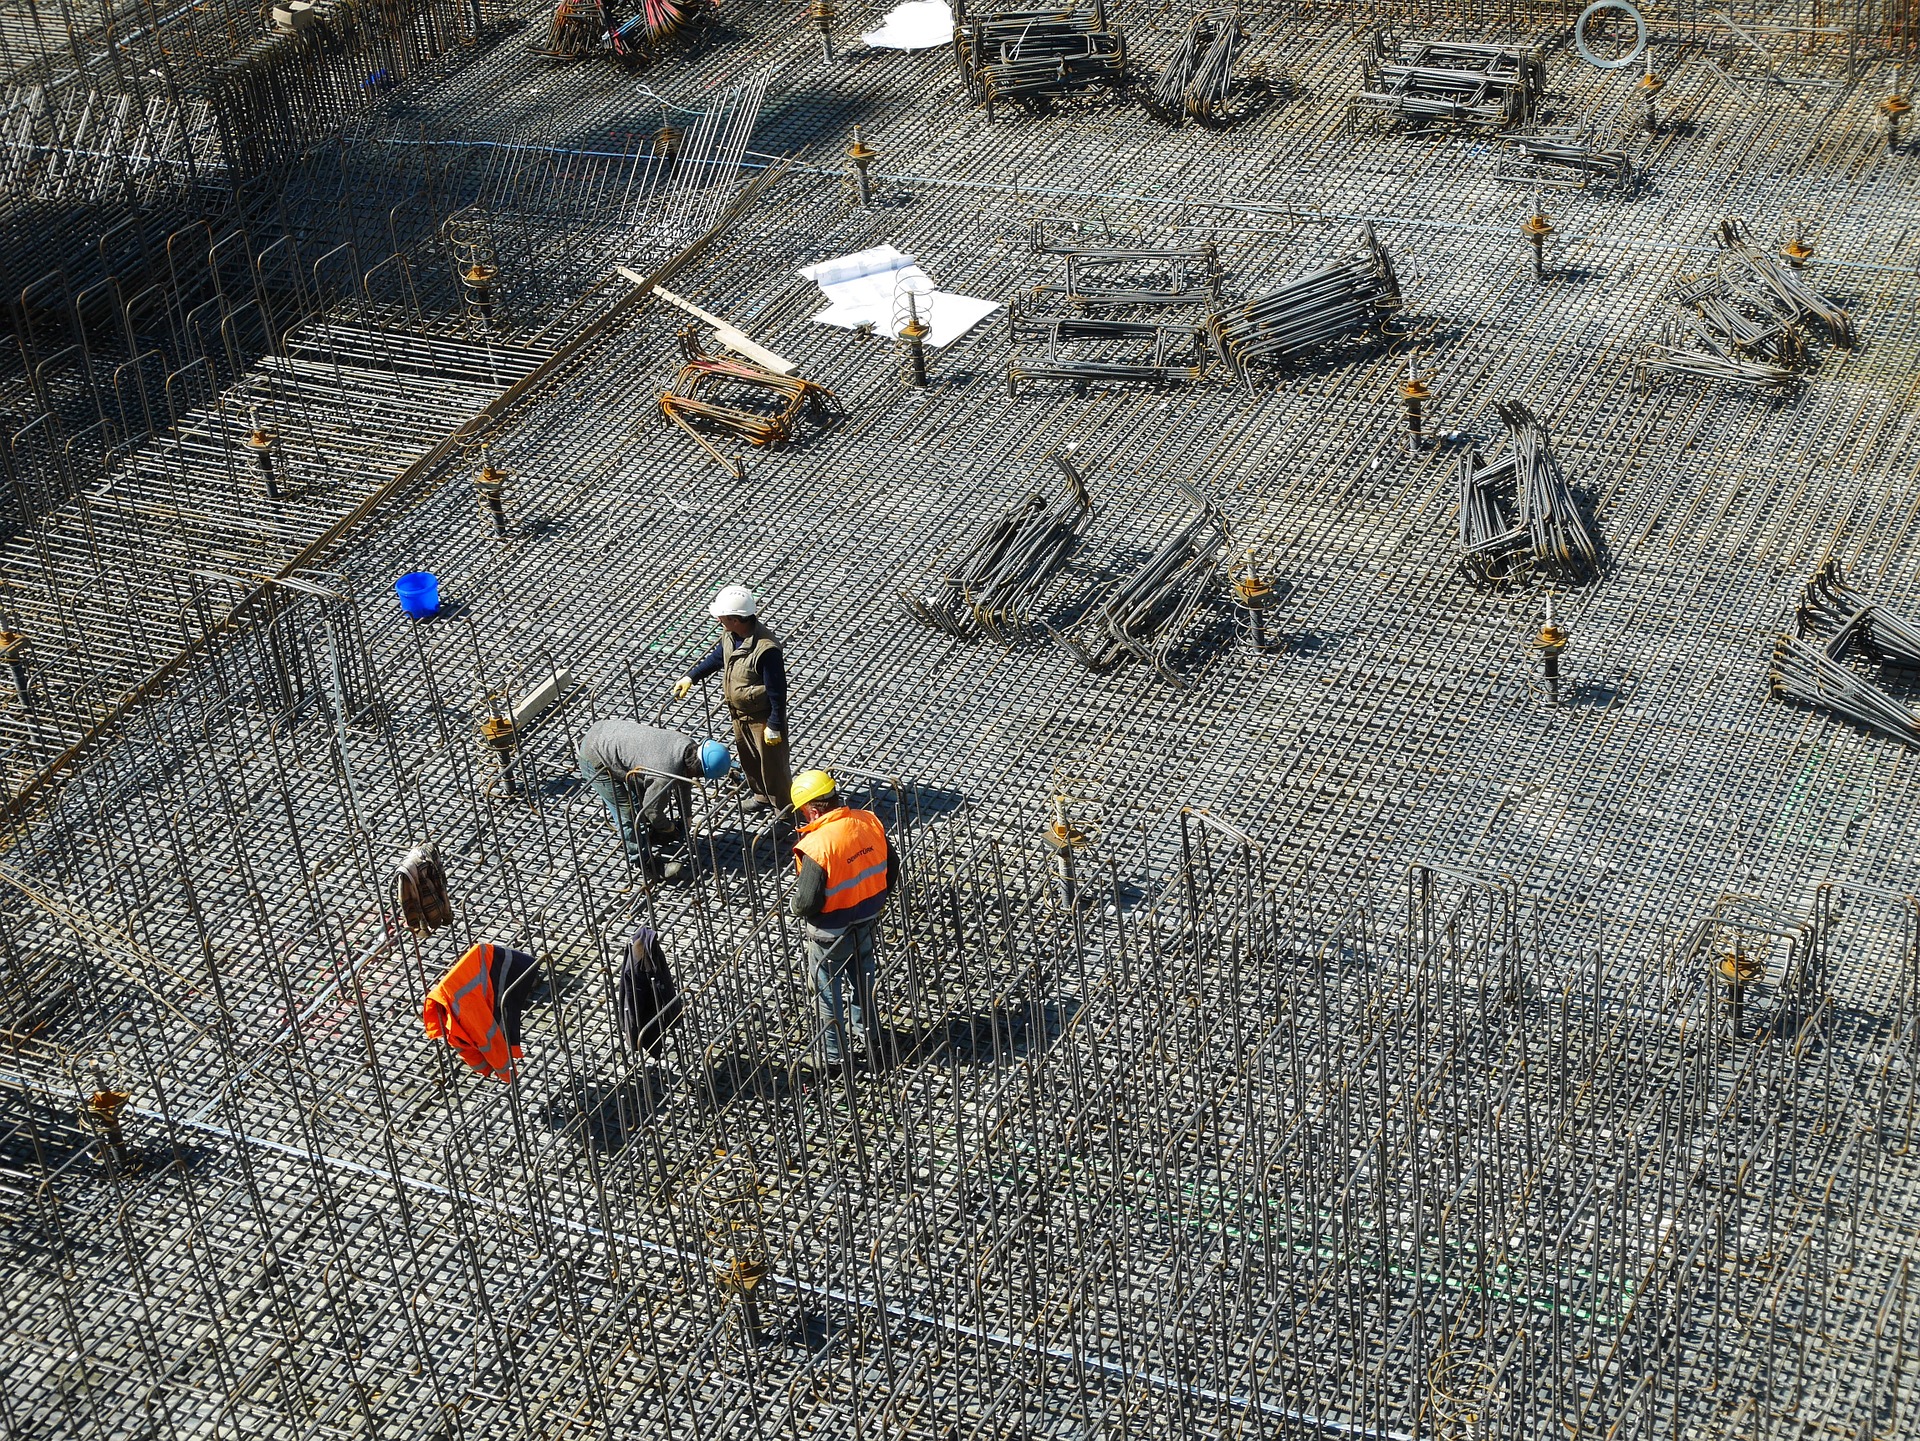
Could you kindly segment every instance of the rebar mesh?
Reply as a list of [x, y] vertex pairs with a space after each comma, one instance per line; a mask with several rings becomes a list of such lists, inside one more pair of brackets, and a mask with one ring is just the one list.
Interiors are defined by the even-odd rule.
[[[1346, 122], [1370, 28], [1407, 17], [1238, 6], [1269, 100], [1232, 127], [1172, 129], [1098, 93], [992, 121], [964, 105], [948, 55], [862, 56], [823, 68], [819, 36], [773, 6], [637, 75], [590, 58], [555, 68], [497, 31], [330, 112], [261, 182], [196, 189], [177, 177], [221, 151], [165, 104], [88, 120], [76, 80], [37, 131], [5, 131], [32, 192], [9, 190], [0, 739], [11, 794], [0, 906], [0, 1224], [8, 1243], [3, 1422], [8, 1435], [1773, 1436], [1902, 1435], [1915, 1402], [1915, 799], [1908, 753], [1857, 723], [1768, 699], [1767, 653], [1818, 574], [1875, 649], [1847, 661], [1911, 712], [1882, 618], [1914, 615], [1913, 369], [1920, 354], [1910, 158], [1878, 109], [1900, 52], [1900, 7], [1735, 6], [1730, 19], [1773, 48], [1773, 72], [1707, 9], [1654, 17], [1660, 101], [1545, 45], [1545, 124], [1635, 181], [1555, 192], [1552, 266], [1536, 281], [1514, 162], [1541, 163], [1522, 137], [1354, 133]], [[879, 933], [884, 1025], [871, 1063], [822, 1066], [797, 923], [781, 913], [790, 859], [732, 785], [700, 788], [679, 889], [633, 885], [603, 809], [574, 773], [586, 727], [611, 714], [725, 736], [715, 697], [673, 708], [666, 689], [710, 644], [713, 589], [746, 581], [788, 641], [795, 762], [824, 763], [882, 816], [905, 864]], [[1137, 341], [1162, 290], [1274, 291], [1347, 247], [1363, 224], [1391, 255], [1403, 309], [1282, 372], [1193, 376], [1174, 390], [1084, 374], [1009, 395], [1007, 330], [985, 325], [936, 354], [928, 386], [903, 393], [888, 338], [810, 324], [819, 296], [796, 272], [884, 242], [912, 251], [941, 285], [1012, 300], [1061, 281]], [[975, 646], [902, 616], [896, 587], [1016, 505], [1062, 453], [1097, 503], [1044, 603], [1093, 613], [1205, 508], [1174, 637], [1091, 674], [1027, 629]], [[1713, 267], [1727, 215], [1846, 316], [1855, 343], [1811, 347], [1807, 383], [1780, 397], [1670, 384], [1648, 391], [1637, 372], [1673, 296]], [[1478, 592], [1456, 572], [1462, 454], [1491, 451], [1514, 399], [1548, 435], [1605, 569], [1556, 595], [1563, 670], [1544, 687], [1535, 642], [1548, 576]], [[685, 320], [614, 276], [650, 274], [788, 358], [848, 410], [844, 423], [797, 432], [742, 483], [657, 417]], [[538, 957], [520, 1078], [510, 1087], [421, 1034], [421, 999], [468, 944], [506, 942]], [[637, 927], [663, 935], [686, 1007], [658, 1061], [631, 1051], [614, 1015], [615, 972]], [[1423, 12], [1437, 37], [1531, 44], [1564, 32], [1580, 6], [1463, 5]], [[445, 931], [417, 937], [393, 910], [391, 872], [430, 840], [445, 860], [454, 912]], [[1192, 18], [1114, 11], [1136, 54], [1172, 55]], [[565, 668], [546, 718], [506, 742], [484, 727]], [[841, 151], [856, 122], [880, 153], [867, 191], [846, 182]], [[395, 577], [436, 574], [439, 618], [407, 620]], [[1401, 430], [1401, 378], [1419, 376], [1427, 409]], [[111, 133], [119, 160], [88, 167], [77, 141]], [[1198, 257], [1191, 275], [1145, 274], [1138, 257]]]

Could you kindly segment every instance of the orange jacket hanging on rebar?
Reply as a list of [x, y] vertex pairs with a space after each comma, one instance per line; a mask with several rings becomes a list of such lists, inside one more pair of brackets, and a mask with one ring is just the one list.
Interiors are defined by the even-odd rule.
[[518, 1006], [510, 993], [521, 991], [535, 963], [533, 957], [486, 941], [470, 947], [428, 992], [423, 1009], [423, 1025], [429, 1037], [446, 1040], [469, 1066], [484, 1075], [506, 1081], [513, 1080], [513, 1060], [522, 1056], [517, 1034]]
[[797, 869], [802, 857], [813, 860], [825, 872], [825, 899], [817, 921], [827, 927], [845, 923], [839, 915], [888, 890], [888, 842], [881, 821], [871, 812], [843, 806], [801, 829], [795, 848]]

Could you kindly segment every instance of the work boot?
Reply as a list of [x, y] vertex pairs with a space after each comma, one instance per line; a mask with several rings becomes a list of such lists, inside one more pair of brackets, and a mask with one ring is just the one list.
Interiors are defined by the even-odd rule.
[[663, 863], [659, 868], [657, 874], [658, 879], [665, 882], [679, 881], [685, 877], [687, 869], [683, 863], [677, 860], [670, 860]]
[[756, 815], [761, 814], [773, 808], [773, 803], [766, 798], [758, 795], [750, 795], [742, 801], [742, 810], [749, 815]]

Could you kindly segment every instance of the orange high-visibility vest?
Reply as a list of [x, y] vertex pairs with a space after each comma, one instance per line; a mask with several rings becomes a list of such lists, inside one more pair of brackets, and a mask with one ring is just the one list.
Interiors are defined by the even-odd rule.
[[870, 812], [844, 806], [801, 828], [796, 846], [796, 871], [803, 856], [819, 863], [826, 875], [825, 901], [820, 919], [829, 922], [834, 912], [847, 909], [885, 891], [888, 854], [887, 839], [881, 822]]
[[469, 948], [428, 992], [423, 1009], [423, 1025], [429, 1037], [446, 1040], [469, 1066], [486, 1076], [511, 1081], [513, 1060], [524, 1054], [519, 1046], [509, 1046], [505, 1030], [499, 1022], [493, 978], [495, 945], [483, 941]]

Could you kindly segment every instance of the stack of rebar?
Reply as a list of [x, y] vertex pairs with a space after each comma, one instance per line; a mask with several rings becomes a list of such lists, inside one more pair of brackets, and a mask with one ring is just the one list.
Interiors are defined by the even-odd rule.
[[1509, 400], [1495, 407], [1510, 433], [1510, 449], [1489, 465], [1475, 449], [1458, 466], [1458, 517], [1462, 572], [1479, 587], [1494, 587], [1539, 572], [1568, 583], [1578, 583], [1594, 574], [1599, 564], [1598, 548], [1581, 515], [1578, 504], [1550, 447], [1545, 428], [1523, 403]]
[[1171, 656], [1204, 602], [1221, 587], [1224, 559], [1233, 547], [1224, 516], [1216, 504], [1188, 483], [1175, 484], [1200, 513], [1164, 539], [1149, 558], [1092, 605], [1078, 624], [1087, 634], [1076, 637], [1073, 626], [1049, 630], [1064, 652], [1095, 673], [1105, 672], [1129, 657], [1139, 660], [1174, 685], [1184, 684], [1184, 678], [1173, 668]]
[[543, 38], [529, 45], [530, 52], [552, 59], [573, 60], [608, 54], [633, 68], [656, 61], [673, 43], [713, 17], [710, 0], [640, 0], [632, 6], [610, 4], [605, 0], [559, 0]]
[[1627, 152], [1599, 148], [1586, 131], [1578, 129], [1553, 129], [1510, 137], [1519, 152], [1518, 162], [1501, 168], [1495, 177], [1504, 182], [1559, 189], [1585, 189], [1594, 180], [1604, 180], [1623, 190], [1632, 186], [1636, 173]]
[[1676, 304], [1691, 307], [1709, 332], [1721, 345], [1788, 370], [1799, 370], [1807, 361], [1807, 341], [1792, 319], [1782, 318], [1769, 307], [1764, 296], [1724, 274], [1717, 274], [1683, 287], [1671, 297]]
[[1033, 292], [1035, 296], [1058, 295], [1074, 309], [1132, 306], [1160, 307], [1193, 304], [1219, 304], [1222, 278], [1217, 249], [1212, 243], [1186, 248], [1135, 246], [1088, 246], [1064, 243], [1048, 235], [1044, 223], [1036, 221], [1029, 230], [1029, 251], [1064, 259], [1064, 283], [1041, 283]]
[[1063, 478], [1062, 490], [1050, 501], [1037, 490], [981, 528], [963, 553], [934, 577], [931, 587], [918, 593], [903, 586], [896, 591], [907, 610], [926, 625], [968, 641], [983, 633], [1002, 644], [1012, 644], [1026, 629], [1044, 593], [1084, 537], [1094, 512], [1085, 481], [1066, 455], [1056, 450], [1048, 456]]
[[1402, 303], [1399, 285], [1390, 256], [1367, 223], [1356, 234], [1357, 248], [1339, 261], [1296, 278], [1276, 290], [1208, 316], [1204, 325], [1216, 351], [1240, 381], [1249, 380], [1248, 367], [1254, 364], [1277, 365], [1293, 363], [1318, 346], [1338, 339], [1380, 333]]
[[1639, 361], [1643, 375], [1669, 374], [1737, 385], [1772, 394], [1787, 394], [1797, 386], [1811, 363], [1805, 328], [1816, 330], [1837, 346], [1852, 346], [1854, 333], [1849, 313], [1804, 282], [1796, 271], [1753, 244], [1745, 221], [1726, 217], [1715, 230], [1720, 253], [1713, 273], [1687, 281], [1669, 298], [1678, 311], [1663, 320], [1657, 337], [1646, 345]]
[[[1704, 312], [1698, 316], [1669, 317], [1663, 320], [1658, 335], [1643, 348], [1640, 364], [1644, 373], [1682, 376], [1742, 386], [1769, 393], [1784, 394], [1793, 390], [1799, 379], [1798, 367], [1758, 356], [1729, 333], [1724, 316], [1708, 318]], [[1782, 340], [1779, 349], [1791, 348], [1795, 342]]]
[[[803, 415], [824, 424], [845, 414], [834, 394], [825, 387], [801, 377], [776, 374], [750, 362], [700, 353], [696, 332], [690, 327], [680, 332], [686, 359], [669, 388], [657, 397], [662, 415], [677, 426], [736, 479], [745, 479], [744, 463], [737, 457], [727, 457], [700, 432], [705, 427], [740, 438], [757, 447], [777, 447], [788, 442]], [[718, 394], [728, 394], [732, 403], [714, 398]]]
[[1534, 47], [1494, 44], [1401, 39], [1389, 31], [1376, 31], [1362, 66], [1364, 88], [1354, 103], [1359, 109], [1393, 115], [1420, 125], [1447, 124], [1496, 129], [1528, 122], [1536, 114], [1545, 84], [1545, 63]]
[[1848, 312], [1803, 281], [1796, 271], [1753, 243], [1745, 220], [1729, 216], [1721, 221], [1715, 236], [1721, 249], [1720, 270], [1723, 275], [1741, 276], [1757, 287], [1777, 314], [1786, 319], [1817, 327], [1837, 346], [1851, 347], [1855, 336]]
[[1008, 394], [1017, 398], [1021, 385], [1036, 381], [1059, 381], [1080, 384], [1145, 380], [1159, 386], [1198, 382], [1205, 375], [1204, 351], [1198, 326], [1074, 316], [1024, 316], [1015, 305], [1009, 307], [1009, 337], [1014, 343], [1040, 341], [1047, 347], [1043, 358], [1009, 360]]
[[1806, 585], [1796, 616], [1799, 634], [1828, 646], [1857, 647], [1862, 654], [1880, 663], [1920, 669], [1920, 626], [1848, 585], [1837, 561], [1828, 558]]
[[1795, 634], [1776, 638], [1769, 674], [1771, 695], [1823, 708], [1863, 727], [1920, 747], [1920, 717], [1881, 687], [1866, 679], [1844, 662], [1851, 650], [1884, 666], [1920, 669], [1920, 627], [1848, 585], [1837, 562], [1828, 558], [1808, 582], [1796, 612]]
[[1127, 49], [1124, 34], [1109, 27], [1104, 0], [1092, 0], [1092, 4], [1074, 4], [1050, 10], [1005, 10], [958, 26], [954, 35], [954, 60], [972, 103], [984, 106], [991, 120], [999, 104], [1016, 103], [1032, 107], [1098, 86], [1123, 87], [1127, 80]]
[[1246, 39], [1237, 10], [1205, 9], [1195, 15], [1174, 54], [1142, 100], [1147, 111], [1172, 124], [1187, 118], [1202, 124], [1229, 124], [1244, 117], [1248, 110], [1244, 85], [1237, 82], [1234, 71]]
[[1795, 700], [1831, 712], [1863, 727], [1920, 748], [1920, 716], [1840, 661], [1831, 644], [1823, 647], [1798, 636], [1781, 634], [1775, 641], [1769, 671], [1769, 689], [1774, 698]]
[[1795, 388], [1808, 361], [1807, 342], [1794, 317], [1778, 314], [1766, 295], [1724, 270], [1686, 282], [1668, 298], [1679, 312], [1663, 321], [1659, 336], [1644, 351], [1641, 363], [1645, 372], [1681, 375], [1751, 387], [1773, 393], [1785, 393]]

